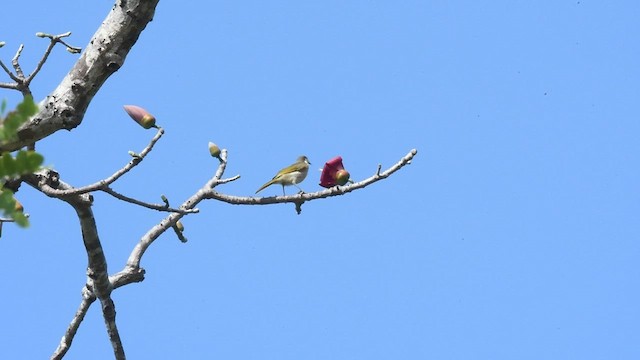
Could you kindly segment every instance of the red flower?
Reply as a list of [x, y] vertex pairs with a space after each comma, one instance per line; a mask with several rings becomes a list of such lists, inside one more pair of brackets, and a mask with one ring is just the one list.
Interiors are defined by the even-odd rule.
[[342, 185], [346, 184], [349, 180], [350, 175], [344, 168], [341, 157], [337, 156], [325, 163], [322, 172], [320, 180], [320, 186], [328, 188], [338, 185]]

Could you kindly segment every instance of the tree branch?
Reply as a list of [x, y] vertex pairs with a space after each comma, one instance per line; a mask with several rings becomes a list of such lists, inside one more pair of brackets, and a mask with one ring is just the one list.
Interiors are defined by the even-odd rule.
[[21, 80], [15, 75], [14, 75], [12, 71], [0, 60], [0, 66], [8, 75], [15, 83], [8, 84], [4, 82], [2, 87], [13, 88], [17, 88], [17, 83]]
[[196, 208], [192, 209], [184, 209], [174, 208], [170, 207], [165, 204], [154, 204], [145, 202], [123, 195], [119, 193], [107, 186], [100, 189], [102, 191], [120, 200], [144, 207], [149, 209], [154, 210], [165, 212], [179, 213], [183, 214], [198, 213], [199, 209]]
[[62, 34], [56, 35], [47, 34], [39, 32], [35, 36], [49, 38], [50, 42], [42, 57], [36, 66], [34, 70], [29, 76], [24, 79], [24, 83], [27, 88], [31, 82], [39, 72], [42, 68], [44, 64], [47, 60], [52, 50], [57, 43], [61, 43], [66, 47], [69, 52], [74, 53], [80, 53], [82, 49], [75, 47], [71, 46], [62, 40], [62, 38], [70, 36], [72, 32], [67, 32]]
[[46, 189], [47, 195], [55, 197], [61, 197], [92, 192], [98, 190], [103, 190], [113, 183], [140, 163], [153, 148], [157, 141], [161, 138], [164, 133], [163, 128], [158, 128], [157, 132], [148, 145], [138, 154], [133, 154], [131, 160], [123, 167], [107, 178], [99, 181], [93, 184], [81, 187], [62, 190], [54, 189]]
[[[145, 271], [140, 266], [144, 254], [151, 244], [166, 231], [174, 226], [190, 209], [194, 209], [199, 202], [205, 199], [214, 199], [237, 205], [263, 205], [281, 203], [296, 203], [296, 210], [300, 213], [302, 204], [307, 201], [345, 194], [365, 187], [388, 177], [406, 165], [410, 164], [418, 150], [414, 149], [383, 173], [379, 164], [374, 175], [359, 182], [344, 186], [338, 186], [313, 193], [302, 193], [294, 195], [261, 198], [232, 196], [219, 193], [213, 190], [218, 185], [239, 179], [239, 175], [230, 178], [222, 179], [227, 165], [227, 150], [222, 150], [219, 158], [220, 162], [214, 176], [210, 179], [193, 195], [178, 208], [184, 212], [170, 214], [147, 232], [133, 249], [125, 266], [122, 270], [108, 278], [109, 290], [144, 280]], [[89, 276], [89, 281], [83, 291], [83, 298], [78, 310], [52, 358], [58, 359], [62, 358], [70, 346], [74, 336], [91, 303], [97, 298], [95, 292], [96, 287], [93, 283], [94, 276]], [[115, 321], [115, 309], [109, 295], [105, 300], [100, 299], [108, 332], [117, 358], [124, 356], [124, 352], [117, 329]], [[52, 186], [66, 191], [68, 186], [62, 182], [63, 186]], [[83, 196], [88, 194], [72, 194], [71, 197]], [[43, 185], [40, 179], [40, 188], [47, 188]], [[53, 175], [54, 182], [58, 178]], [[33, 184], [32, 178], [28, 183]], [[46, 193], [52, 193], [49, 189]]]
[[141, 163], [147, 155], [153, 150], [153, 146], [158, 142], [164, 133], [164, 129], [158, 127], [158, 131], [145, 148], [138, 154], [131, 155], [132, 159], [121, 169], [117, 171], [107, 178], [99, 181], [93, 184], [77, 188], [74, 188], [66, 190], [53, 190], [50, 194], [50, 196], [65, 196], [78, 194], [82, 194], [97, 190], [102, 190], [112, 184], [122, 176]]
[[[132, 271], [138, 271], [142, 257], [147, 249], [160, 235], [176, 224], [184, 215], [179, 213], [172, 213], [152, 228], [145, 234], [134, 248], [129, 258], [125, 267], [117, 276], [121, 273], [126, 273]], [[184, 210], [193, 209], [201, 201], [206, 198], [207, 192], [219, 184], [232, 181], [228, 179], [221, 179], [227, 164], [227, 150], [223, 149], [219, 157], [220, 161], [218, 168], [214, 176], [206, 182], [204, 186], [182, 204], [179, 208]], [[235, 179], [240, 178], [237, 175]]]
[[296, 211], [300, 214], [302, 204], [307, 201], [341, 195], [363, 188], [369, 185], [386, 178], [406, 165], [411, 163], [411, 161], [417, 153], [417, 149], [413, 149], [394, 165], [385, 171], [381, 173], [381, 165], [379, 165], [375, 174], [365, 180], [344, 186], [338, 186], [312, 193], [300, 193], [293, 195], [266, 197], [247, 197], [227, 195], [219, 193], [212, 189], [207, 191], [205, 195], [206, 199], [214, 199], [235, 205], [266, 205], [280, 203], [292, 203], [296, 204]]
[[66, 46], [67, 50], [72, 53], [80, 53], [81, 49], [76, 47], [71, 46], [62, 40], [62, 38], [70, 36], [71, 32], [58, 35], [47, 34], [39, 32], [36, 36], [49, 38], [50, 42], [42, 57], [37, 64], [35, 69], [29, 76], [25, 76], [19, 62], [19, 58], [24, 48], [23, 44], [20, 45], [16, 54], [12, 60], [12, 64], [15, 70], [15, 76], [0, 59], [0, 65], [13, 81], [15, 83], [0, 83], [0, 88], [17, 89], [25, 96], [32, 95], [29, 86], [32, 81], [39, 72], [48, 58], [52, 50], [58, 42]]
[[[179, 207], [182, 209], [192, 209], [201, 201], [205, 199], [214, 199], [237, 205], [263, 205], [279, 203], [295, 203], [299, 214], [303, 202], [312, 200], [340, 195], [362, 188], [388, 177], [412, 161], [413, 157], [417, 154], [417, 150], [413, 149], [395, 164], [383, 172], [378, 171], [371, 177], [359, 182], [342, 187], [338, 186], [314, 193], [302, 193], [294, 195], [269, 197], [264, 198], [232, 196], [219, 193], [213, 190], [216, 186], [240, 178], [236, 176], [222, 180], [227, 163], [227, 149], [221, 151], [219, 166], [214, 176], [199, 190]], [[143, 255], [150, 245], [163, 233], [173, 226], [184, 214], [175, 213], [168, 216], [148, 231], [141, 239], [131, 253], [124, 269], [111, 278], [116, 279], [122, 279], [129, 276], [134, 281], [141, 281], [138, 276], [130, 276], [130, 274], [141, 271], [140, 264]], [[128, 284], [128, 280], [123, 280], [120, 286]]]
[[125, 360], [126, 358], [123, 346], [116, 323], [116, 316], [115, 305], [113, 301], [110, 296], [100, 300], [101, 302], [103, 315], [108, 335], [114, 350], [114, 355], [117, 360]]
[[[116, 274], [108, 278], [111, 290], [131, 283], [143, 281], [145, 272], [139, 265], [143, 254], [153, 241], [169, 228], [173, 227], [176, 222], [190, 210], [194, 210], [196, 204], [202, 200], [206, 190], [214, 187], [221, 183], [226, 183], [239, 178], [239, 176], [229, 179], [220, 179], [226, 167], [227, 159], [227, 151], [223, 150], [220, 156], [220, 163], [215, 175], [203, 187], [180, 207], [183, 212], [171, 214], [147, 233], [136, 246], [132, 252], [125, 268]], [[61, 341], [51, 359], [62, 359], [70, 347], [74, 337], [91, 304], [96, 300], [93, 283], [94, 273], [88, 271], [89, 277], [87, 284], [83, 289], [83, 297], [80, 306], [72, 320]], [[64, 190], [68, 190], [69, 186], [59, 181], [57, 174], [51, 174], [52, 170], [46, 170], [45, 174], [41, 173], [26, 177], [25, 182], [39, 189], [48, 189], [42, 192], [55, 196], [56, 191], [51, 191], [60, 187]], [[112, 345], [117, 358], [120, 353], [124, 354], [115, 323], [115, 310], [109, 297], [106, 303], [101, 300], [105, 320]], [[66, 197], [89, 196], [85, 194], [73, 194]]]
[[19, 58], [24, 48], [24, 44], [21, 44], [18, 49], [13, 59], [12, 60], [12, 64], [16, 72], [17, 77], [20, 79], [24, 79], [24, 74], [19, 63]]
[[96, 299], [95, 295], [85, 286], [82, 291], [83, 295], [82, 301], [71, 322], [54, 353], [51, 357], [52, 360], [58, 360], [63, 358], [69, 349], [80, 325], [82, 322], [90, 306]]
[[[58, 360], [63, 358], [69, 349], [76, 334], [78, 329], [82, 322], [90, 306], [96, 299], [95, 294], [85, 285], [82, 290], [82, 300], [79, 307], [69, 325], [57, 348], [51, 358], [53, 360]], [[144, 269], [138, 269], [135, 271], [121, 272], [109, 278], [113, 289], [129, 284], [144, 281]]]
[[[113, 347], [116, 359], [125, 359], [124, 352], [115, 321], [115, 305], [110, 295], [113, 288], [108, 273], [106, 259], [100, 241], [96, 222], [91, 207], [94, 198], [89, 194], [74, 194], [58, 197], [73, 207], [79, 219], [83, 242], [88, 257], [87, 280], [87, 289], [100, 301], [109, 337]], [[25, 182], [46, 194], [55, 193], [55, 190], [68, 190], [73, 188], [60, 180], [57, 174], [51, 170], [46, 170], [25, 177]], [[63, 353], [72, 341], [78, 326], [91, 303], [91, 296], [83, 296], [83, 301], [78, 311], [61, 342], [56, 353]]]
[[13, 151], [39, 140], [59, 130], [64, 129], [70, 130], [78, 126], [82, 121], [88, 106], [93, 97], [108, 78], [122, 66], [128, 53], [138, 39], [141, 33], [153, 17], [158, 0], [117, 0], [108, 15], [90, 41], [81, 57], [55, 90], [46, 97], [40, 104], [40, 111], [29, 121], [22, 126], [18, 132], [16, 140], [0, 146], [0, 151]]
[[157, 141], [161, 138], [164, 133], [163, 128], [158, 128], [158, 131], [147, 146], [138, 154], [133, 154], [131, 160], [123, 167], [107, 178], [99, 181], [93, 184], [77, 188], [58, 189], [51, 187], [45, 187], [39, 188], [42, 192], [51, 197], [60, 198], [83, 194], [98, 190], [106, 193], [120, 200], [151, 209], [159, 211], [169, 212], [188, 213], [198, 213], [199, 209], [178, 209], [169, 207], [168, 204], [154, 204], [145, 202], [126, 196], [115, 191], [109, 186], [142, 162], [142, 161], [152, 150]]

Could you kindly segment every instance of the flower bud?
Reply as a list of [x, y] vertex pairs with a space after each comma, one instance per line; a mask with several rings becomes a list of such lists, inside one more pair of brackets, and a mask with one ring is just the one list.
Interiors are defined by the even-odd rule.
[[156, 121], [155, 117], [148, 112], [144, 109], [138, 106], [132, 105], [125, 105], [124, 109], [128, 114], [131, 118], [144, 128], [148, 129], [152, 127], [156, 127], [155, 123]]
[[214, 143], [213, 142], [209, 142], [208, 144], [208, 148], [211, 155], [213, 157], [219, 158], [221, 153], [221, 151], [219, 147]]
[[175, 225], [176, 225], [176, 227], [180, 232], [184, 231], [184, 226], [180, 220], [178, 220]]
[[335, 176], [335, 180], [336, 184], [341, 186], [346, 184], [349, 180], [350, 176], [349, 172], [344, 169], [340, 169], [342, 170], [338, 170]]

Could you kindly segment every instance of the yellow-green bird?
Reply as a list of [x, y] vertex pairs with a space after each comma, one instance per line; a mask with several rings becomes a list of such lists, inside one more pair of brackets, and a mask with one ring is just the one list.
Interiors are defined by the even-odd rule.
[[265, 188], [271, 185], [276, 184], [281, 184], [283, 189], [283, 196], [285, 193], [284, 186], [294, 185], [295, 186], [302, 191], [297, 185], [305, 179], [307, 175], [310, 163], [306, 156], [299, 156], [296, 162], [289, 166], [280, 170], [273, 178], [273, 179], [261, 186], [256, 192], [256, 194]]

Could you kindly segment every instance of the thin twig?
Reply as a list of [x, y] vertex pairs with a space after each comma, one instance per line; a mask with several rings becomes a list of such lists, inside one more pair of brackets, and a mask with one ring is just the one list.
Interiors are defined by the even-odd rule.
[[90, 192], [100, 190], [120, 200], [158, 211], [173, 212], [184, 214], [200, 212], [198, 209], [180, 209], [168, 207], [167, 204], [153, 204], [132, 198], [119, 193], [112, 189], [109, 185], [113, 183], [140, 163], [152, 150], [154, 146], [160, 139], [164, 133], [163, 128], [158, 128], [156, 135], [152, 138], [150, 142], [139, 154], [135, 154], [129, 162], [122, 168], [109, 177], [93, 184], [77, 188], [60, 190], [49, 187], [43, 187], [40, 189], [49, 196], [61, 198]]
[[232, 176], [234, 177], [224, 179], [220, 179], [217, 181], [217, 185], [224, 184], [237, 180], [242, 176], [238, 175]]
[[39, 32], [35, 36], [49, 38], [50, 42], [42, 57], [37, 64], [33, 72], [27, 77], [23, 80], [27, 87], [42, 68], [44, 64], [47, 60], [52, 50], [58, 42], [59, 43], [63, 44], [70, 52], [75, 53], [80, 51], [80, 48], [74, 47], [69, 45], [61, 39], [70, 36], [72, 32], [68, 32], [61, 34], [57, 35], [53, 35]]
[[0, 88], [8, 89], [13, 90], [14, 90], [18, 89], [18, 85], [16, 83], [12, 83], [0, 82]]
[[[11, 79], [15, 81], [16, 83], [12, 84], [15, 86], [21, 80], [15, 75], [14, 75], [12, 71], [0, 60], [0, 65], [3, 69], [8, 75]], [[5, 82], [4, 84], [6, 84]]]
[[166, 212], [172, 212], [184, 214], [194, 213], [198, 213], [200, 211], [197, 209], [182, 209], [174, 208], [170, 207], [165, 204], [154, 204], [141, 201], [121, 194], [112, 189], [108, 186], [98, 189], [120, 200], [154, 210]]
[[62, 38], [70, 36], [71, 32], [55, 35], [47, 34], [39, 32], [36, 36], [50, 39], [50, 42], [43, 55], [30, 75], [25, 77], [24, 73], [19, 63], [19, 59], [24, 48], [24, 44], [21, 44], [12, 60], [12, 65], [15, 70], [15, 75], [0, 59], [0, 66], [9, 76], [15, 83], [0, 83], [0, 88], [15, 89], [21, 91], [25, 96], [32, 94], [29, 87], [31, 82], [40, 71], [47, 60], [52, 50], [58, 42], [59, 43], [63, 44], [70, 53], [79, 53], [81, 49], [70, 45], [63, 41]]
[[21, 44], [18, 49], [13, 59], [12, 60], [12, 64], [16, 72], [16, 74], [20, 79], [24, 79], [24, 74], [19, 63], [19, 58], [24, 48], [24, 44]]
[[37, 64], [36, 67], [32, 73], [26, 78], [23, 81], [26, 86], [30, 86], [29, 85], [34, 78], [39, 72], [42, 68], [52, 50], [55, 46], [56, 42], [52, 40], [49, 44], [42, 57]]
[[135, 155], [126, 165], [107, 178], [99, 181], [93, 184], [81, 187], [64, 190], [49, 189], [46, 194], [53, 197], [62, 197], [79, 194], [82, 194], [98, 190], [103, 190], [140, 163], [153, 148], [154, 146], [164, 133], [163, 128], [158, 128], [156, 135], [152, 138], [150, 142], [140, 153]]
[[87, 193], [93, 191], [102, 191], [118, 199], [147, 208], [159, 211], [181, 213], [181, 214], [196, 213], [200, 211], [197, 209], [184, 209], [172, 208], [166, 204], [153, 204], [132, 198], [119, 193], [112, 189], [109, 185], [113, 183], [140, 163], [152, 150], [155, 145], [165, 132], [162, 128], [158, 128], [156, 135], [152, 138], [150, 142], [140, 153], [133, 156], [129, 163], [109, 177], [90, 185], [77, 188], [71, 188], [59, 189], [49, 186], [41, 186], [40, 190], [50, 197], [63, 198]]

